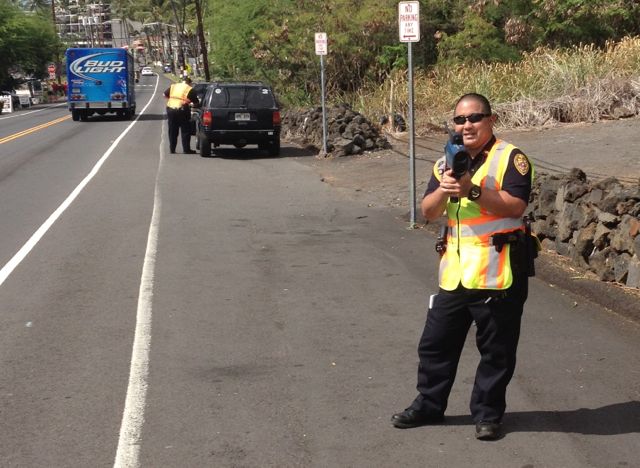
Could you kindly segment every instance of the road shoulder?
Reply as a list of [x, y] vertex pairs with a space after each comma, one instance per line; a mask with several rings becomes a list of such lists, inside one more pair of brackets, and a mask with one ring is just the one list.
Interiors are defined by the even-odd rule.
[[[392, 211], [399, 222], [409, 223], [409, 187], [410, 173], [408, 160], [403, 151], [397, 148], [341, 158], [322, 158], [310, 157], [298, 158], [300, 162], [307, 164], [314, 168], [322, 180], [349, 199], [365, 204], [369, 207], [378, 207]], [[563, 257], [552, 251], [543, 251], [537, 262], [537, 279], [574, 295], [576, 303], [589, 301], [635, 322], [640, 324], [640, 291], [614, 283], [600, 281], [593, 273], [571, 264], [568, 258]], [[421, 198], [432, 169], [433, 162], [431, 157], [417, 158], [416, 169], [417, 200]], [[425, 224], [417, 208], [417, 220], [429, 238], [424, 241], [428, 244], [433, 244], [438, 226]]]

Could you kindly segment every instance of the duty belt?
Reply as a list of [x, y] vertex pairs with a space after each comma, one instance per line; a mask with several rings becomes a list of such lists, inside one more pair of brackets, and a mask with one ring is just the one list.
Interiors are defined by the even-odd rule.
[[525, 233], [520, 230], [503, 233], [498, 233], [491, 235], [491, 243], [495, 248], [497, 252], [501, 252], [505, 244], [514, 244], [520, 241]]

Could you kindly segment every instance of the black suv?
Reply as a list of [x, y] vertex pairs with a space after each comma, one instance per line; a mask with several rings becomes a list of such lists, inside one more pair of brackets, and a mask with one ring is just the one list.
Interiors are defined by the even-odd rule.
[[249, 144], [257, 144], [259, 149], [267, 150], [273, 155], [279, 155], [280, 149], [280, 140], [281, 118], [278, 102], [273, 93], [271, 87], [261, 82], [216, 82], [209, 85], [200, 108], [197, 123], [196, 146], [202, 157], [209, 157], [211, 153], [211, 145], [218, 146], [224, 144], [241, 148]]

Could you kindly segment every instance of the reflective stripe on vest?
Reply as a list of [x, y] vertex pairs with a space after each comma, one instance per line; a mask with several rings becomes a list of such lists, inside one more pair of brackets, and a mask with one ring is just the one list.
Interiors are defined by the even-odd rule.
[[[447, 202], [447, 211], [449, 231], [446, 251], [441, 260], [439, 272], [439, 282], [441, 289], [454, 290], [461, 284], [467, 289], [505, 289], [511, 286], [513, 279], [510, 262], [510, 246], [505, 244], [499, 253], [491, 243], [491, 238], [493, 234], [518, 230], [524, 230], [523, 219], [498, 217], [489, 212], [478, 204], [463, 197], [456, 203]], [[485, 161], [472, 177], [472, 182], [487, 190], [500, 190], [511, 154], [516, 147], [497, 139]]]
[[178, 83], [172, 84], [170, 88], [169, 99], [166, 106], [174, 109], [179, 109], [190, 102], [187, 96], [192, 88], [186, 83], [182, 82]]

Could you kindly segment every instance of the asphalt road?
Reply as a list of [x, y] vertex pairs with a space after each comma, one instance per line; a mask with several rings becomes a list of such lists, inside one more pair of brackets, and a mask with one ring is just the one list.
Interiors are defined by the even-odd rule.
[[132, 123], [105, 117], [87, 122], [60, 121], [16, 137], [17, 133], [69, 116], [64, 107], [49, 106], [0, 117], [0, 432], [0, 467], [87, 467], [116, 466], [167, 467], [467, 467], [627, 467], [638, 466], [640, 422], [640, 328], [636, 322], [533, 278], [524, 320], [518, 367], [509, 392], [504, 438], [492, 443], [476, 442], [467, 407], [478, 357], [470, 333], [443, 425], [398, 431], [389, 424], [390, 415], [406, 407], [415, 395], [416, 345], [423, 325], [428, 295], [435, 289], [437, 261], [429, 232], [410, 229], [390, 211], [350, 199], [322, 182], [305, 151], [286, 145], [278, 159], [254, 150], [223, 150], [214, 158], [168, 153], [161, 92], [169, 82], [144, 76], [138, 90], [139, 119]]

